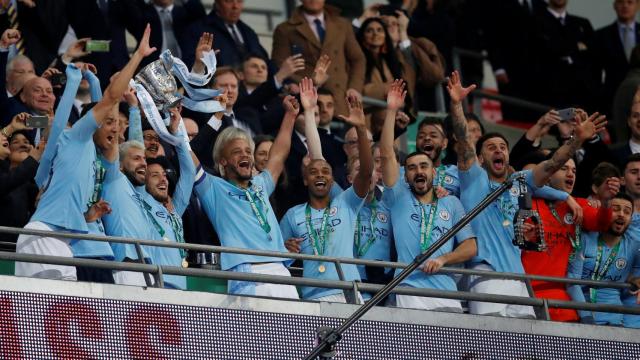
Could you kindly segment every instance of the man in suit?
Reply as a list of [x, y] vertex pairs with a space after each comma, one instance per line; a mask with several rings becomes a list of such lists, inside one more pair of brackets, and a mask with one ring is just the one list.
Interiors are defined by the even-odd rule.
[[[600, 95], [600, 111], [605, 112], [610, 116], [612, 113], [612, 102], [614, 97], [614, 93], [625, 77], [630, 68], [630, 60], [632, 50], [640, 40], [640, 25], [635, 20], [638, 9], [638, 0], [614, 0], [614, 7], [617, 18], [615, 22], [601, 29], [596, 32], [597, 59], [598, 69], [604, 72], [604, 80], [601, 84]], [[614, 138], [615, 141], [621, 141], [625, 139]]]
[[[533, 74], [531, 70], [533, 66], [530, 47], [528, 45], [533, 35], [535, 15], [546, 11], [546, 5], [543, 0], [494, 0], [494, 9], [501, 9], [490, 13], [491, 20], [487, 22], [486, 30], [487, 44], [489, 51], [489, 58], [493, 68], [499, 89], [501, 94], [512, 96], [524, 99], [530, 99], [532, 95], [531, 83]], [[537, 118], [536, 114], [531, 114], [530, 111], [503, 103], [502, 107], [503, 117], [507, 119], [524, 120]]]
[[366, 61], [359, 44], [357, 42], [351, 25], [347, 20], [340, 17], [333, 7], [325, 7], [324, 0], [301, 0], [302, 6], [295, 9], [290, 19], [278, 25], [274, 31], [272, 58], [276, 66], [280, 66], [288, 57], [300, 52], [305, 60], [305, 69], [296, 73], [293, 78], [296, 82], [305, 77], [312, 77], [315, 64], [322, 54], [327, 54], [331, 59], [331, 65], [327, 72], [328, 80], [323, 86], [334, 94], [336, 101], [336, 115], [347, 115], [346, 94], [358, 96], [364, 84]]
[[190, 0], [184, 1], [183, 5], [176, 5], [173, 0], [154, 0], [146, 4], [142, 3], [142, 0], [138, 0], [142, 6], [141, 10], [143, 18], [134, 35], [138, 40], [142, 37], [146, 23], [150, 24], [152, 29], [151, 34], [150, 45], [160, 50], [145, 59], [141, 66], [144, 66], [158, 59], [159, 55], [166, 50], [170, 50], [173, 56], [181, 58], [189, 67], [193, 62], [195, 58], [183, 55], [193, 53], [194, 50], [192, 33], [189, 30], [192, 23], [196, 22], [205, 17], [206, 13], [200, 0]]
[[621, 142], [612, 147], [613, 158], [618, 162], [619, 167], [623, 170], [624, 161], [626, 160], [629, 155], [633, 154], [640, 153], [640, 102], [636, 102], [632, 105], [630, 114], [627, 120], [627, 124], [630, 130], [631, 136], [629, 140]]
[[587, 19], [568, 14], [566, 8], [568, 0], [549, 0], [547, 11], [543, 11], [537, 18], [535, 34], [532, 45], [532, 53], [536, 64], [535, 77], [537, 85], [536, 92], [538, 96], [536, 100], [554, 107], [561, 108], [572, 106], [581, 106], [589, 112], [593, 112], [595, 105], [595, 95], [599, 75], [595, 69], [594, 58], [594, 34], [591, 24]]
[[[198, 32], [197, 36], [203, 32], [213, 33], [215, 40], [215, 49], [220, 50], [217, 56], [218, 65], [223, 66], [240, 67], [248, 54], [256, 54], [264, 59], [268, 59], [268, 53], [262, 46], [255, 31], [240, 19], [243, 8], [243, 0], [215, 0], [214, 6], [212, 10], [202, 21], [200, 26], [196, 27]], [[273, 72], [272, 67], [269, 72]]]
[[609, 132], [613, 139], [612, 143], [618, 143], [626, 141], [629, 137], [627, 121], [631, 113], [631, 108], [636, 100], [636, 94], [640, 85], [640, 46], [636, 46], [633, 50], [629, 63], [629, 70], [615, 92], [613, 99], [610, 119], [608, 125]]

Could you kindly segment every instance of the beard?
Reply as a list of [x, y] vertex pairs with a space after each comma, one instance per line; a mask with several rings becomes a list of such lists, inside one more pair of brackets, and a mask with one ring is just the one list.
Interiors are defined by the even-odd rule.
[[136, 177], [136, 170], [131, 170], [123, 169], [124, 174], [131, 183], [132, 184], [136, 187], [140, 186], [145, 185], [144, 181], [139, 181]]

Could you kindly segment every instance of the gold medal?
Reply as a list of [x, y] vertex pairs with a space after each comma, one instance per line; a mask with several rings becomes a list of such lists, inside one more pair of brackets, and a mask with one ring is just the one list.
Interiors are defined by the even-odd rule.
[[504, 227], [507, 227], [511, 225], [511, 222], [510, 221], [505, 219], [502, 224], [503, 224]]
[[183, 268], [188, 268], [189, 264], [186, 258], [183, 259], [181, 264]]
[[321, 273], [324, 273], [326, 270], [326, 268], [323, 264], [318, 267], [318, 271]]

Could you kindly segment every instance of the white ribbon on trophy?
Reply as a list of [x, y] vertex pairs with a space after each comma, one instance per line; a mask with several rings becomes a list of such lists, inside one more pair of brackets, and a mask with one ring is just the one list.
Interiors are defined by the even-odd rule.
[[[188, 145], [188, 138], [182, 119], [180, 123], [178, 136], [171, 135], [166, 128], [170, 122], [170, 116], [168, 109], [180, 101], [184, 107], [197, 112], [212, 113], [225, 110], [221, 104], [213, 98], [221, 94], [220, 90], [197, 88], [193, 86], [205, 86], [211, 79], [215, 72], [217, 64], [214, 51], [209, 51], [203, 54], [202, 60], [206, 67], [206, 74], [191, 73], [181, 59], [172, 56], [169, 50], [165, 50], [160, 56], [160, 59], [148, 65], [136, 76], [136, 82], [132, 80], [130, 85], [135, 89], [143, 111], [148, 121], [160, 138], [172, 145], [177, 146], [183, 143], [181, 136], [185, 138]], [[173, 76], [178, 77], [188, 96], [182, 96], [176, 92], [175, 80]], [[158, 99], [154, 102], [154, 98], [145, 87], [143, 83], [152, 88]], [[158, 105], [163, 109], [163, 117], [158, 109]], [[160, 63], [164, 64], [161, 68]]]

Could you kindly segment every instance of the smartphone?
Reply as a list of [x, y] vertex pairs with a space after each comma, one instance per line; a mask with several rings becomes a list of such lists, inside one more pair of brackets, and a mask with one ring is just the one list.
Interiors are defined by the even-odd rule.
[[62, 73], [58, 73], [60, 74], [55, 74], [51, 76], [50, 81], [52, 86], [65, 86], [67, 78], [66, 79], [66, 74]]
[[395, 12], [402, 9], [401, 8], [400, 6], [392, 5], [381, 5], [377, 9], [381, 17], [382, 16], [396, 16], [397, 18], [398, 14]]
[[567, 108], [559, 110], [558, 109], [558, 113], [561, 121], [564, 122], [571, 121], [575, 116], [575, 108]]
[[88, 40], [85, 47], [85, 51], [94, 52], [109, 52], [110, 50], [110, 44], [111, 40]]
[[30, 128], [47, 128], [49, 124], [49, 118], [46, 116], [32, 116], [26, 119], [26, 126]]
[[292, 55], [295, 55], [302, 54], [302, 47], [296, 44], [292, 44], [291, 47], [291, 51]]

